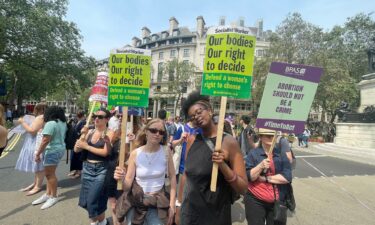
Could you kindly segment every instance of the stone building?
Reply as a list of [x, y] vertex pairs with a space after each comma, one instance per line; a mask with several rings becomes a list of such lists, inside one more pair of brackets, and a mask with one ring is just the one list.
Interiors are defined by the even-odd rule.
[[[179, 109], [174, 113], [175, 104], [180, 105], [190, 92], [196, 89], [200, 89], [199, 82], [194, 82], [187, 87], [183, 87], [180, 89], [182, 93], [182, 98], [180, 101], [176, 100], [176, 92], [167, 88], [170, 79], [169, 74], [164, 73], [163, 66], [170, 60], [176, 59], [180, 62], [186, 62], [193, 63], [196, 67], [195, 72], [191, 75], [194, 80], [200, 80], [203, 72], [203, 66], [205, 51], [206, 33], [209, 27], [202, 16], [196, 17], [196, 25], [195, 30], [190, 30], [188, 27], [180, 26], [178, 20], [174, 17], [169, 18], [169, 25], [168, 29], [152, 33], [149, 28], [145, 27], [141, 28], [141, 37], [132, 37], [131, 45], [127, 45], [123, 47], [129, 46], [146, 49], [150, 49], [152, 53], [151, 84], [149, 106], [147, 110], [147, 116], [151, 117], [155, 117], [159, 109], [163, 108], [175, 115], [180, 115]], [[265, 41], [272, 31], [263, 31], [263, 21], [259, 19], [254, 27], [248, 27], [251, 31], [253, 35], [257, 37], [256, 48], [255, 53], [257, 57], [262, 57], [269, 46], [269, 42]], [[244, 114], [249, 114], [252, 108], [251, 100], [240, 100], [228, 99], [227, 113], [239, 115]], [[108, 69], [108, 58], [98, 62], [98, 69]], [[245, 26], [245, 22], [243, 18], [238, 19], [240, 20], [231, 23], [230, 26]], [[219, 111], [220, 101], [218, 98], [213, 98], [212, 101], [214, 109]], [[220, 17], [218, 25], [226, 25], [225, 17]], [[113, 49], [112, 54], [122, 49], [121, 48], [117, 49]]]

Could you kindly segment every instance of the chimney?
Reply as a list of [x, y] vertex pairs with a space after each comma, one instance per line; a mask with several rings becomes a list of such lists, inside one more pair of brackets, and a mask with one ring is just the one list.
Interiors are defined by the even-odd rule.
[[132, 40], [132, 46], [135, 47], [137, 46], [137, 42], [141, 40], [140, 39], [136, 37], [133, 37]]
[[240, 17], [239, 20], [239, 25], [238, 23], [239, 27], [244, 27], [245, 26], [244, 21], [245, 23], [244, 18], [245, 17]]
[[225, 21], [226, 17], [225, 16], [221, 16], [219, 20], [219, 26], [225, 26]]
[[179, 24], [176, 18], [175, 17], [171, 17], [169, 20], [169, 25], [170, 23], [169, 30], [169, 35], [172, 35], [174, 29], [178, 28], [178, 24]]
[[142, 39], [146, 37], [150, 36], [151, 32], [147, 27], [144, 27], [140, 30], [142, 31], [141, 34]]
[[263, 35], [263, 19], [258, 19], [256, 23], [257, 31], [257, 37], [262, 37]]
[[200, 37], [204, 36], [203, 35], [205, 23], [203, 16], [198, 16], [197, 19], [197, 32], [199, 36]]

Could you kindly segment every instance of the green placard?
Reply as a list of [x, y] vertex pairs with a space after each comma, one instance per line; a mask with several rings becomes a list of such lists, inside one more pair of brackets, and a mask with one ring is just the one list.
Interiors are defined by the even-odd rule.
[[214, 96], [223, 96], [246, 99], [251, 97], [251, 88], [253, 69], [254, 54], [256, 38], [249, 35], [250, 31], [245, 28], [237, 28], [220, 27], [216, 28], [212, 28], [208, 31], [209, 35], [207, 36], [205, 57], [204, 64], [204, 70], [202, 80], [202, 94]]
[[90, 101], [89, 104], [89, 111], [93, 105], [94, 102], [94, 107], [93, 112], [95, 112], [99, 110], [101, 106], [101, 103], [97, 101]]
[[123, 106], [148, 107], [148, 102], [150, 82], [151, 60], [151, 54], [150, 50], [131, 48], [126, 48], [123, 53], [111, 54], [109, 60], [109, 72], [108, 105]]

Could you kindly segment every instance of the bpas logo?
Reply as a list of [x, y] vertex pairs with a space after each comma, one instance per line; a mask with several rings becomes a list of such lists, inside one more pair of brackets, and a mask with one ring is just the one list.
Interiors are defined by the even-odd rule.
[[304, 75], [306, 71], [306, 69], [304, 68], [300, 68], [296, 67], [286, 66], [285, 71], [285, 73], [297, 75]]

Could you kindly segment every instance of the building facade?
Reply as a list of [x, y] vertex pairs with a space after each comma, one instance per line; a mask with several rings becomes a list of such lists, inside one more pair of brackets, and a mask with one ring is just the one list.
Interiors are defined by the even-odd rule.
[[[141, 28], [141, 37], [133, 37], [131, 44], [123, 47], [133, 47], [146, 49], [150, 49], [152, 54], [151, 83], [149, 107], [146, 111], [148, 117], [157, 117], [157, 111], [163, 108], [170, 112], [172, 116], [180, 115], [180, 110], [173, 111], [175, 108], [179, 109], [181, 104], [190, 92], [200, 88], [200, 81], [202, 76], [206, 41], [206, 33], [209, 27], [202, 16], [196, 17], [196, 26], [195, 30], [191, 30], [187, 27], [181, 27], [175, 17], [169, 18], [169, 29], [153, 33], [146, 27]], [[176, 60], [179, 62], [187, 62], [195, 65], [195, 71], [191, 75], [192, 79], [199, 82], [193, 82], [188, 86], [178, 90], [183, 94], [181, 99], [176, 98], [176, 90], [171, 90], [169, 85], [171, 78], [169, 74], [164, 72], [164, 67], [170, 60]], [[255, 57], [262, 57], [269, 46], [269, 42], [266, 41], [272, 31], [263, 31], [263, 21], [259, 19], [254, 27], [248, 27], [257, 39], [255, 53]], [[249, 114], [252, 108], [251, 100], [240, 100], [228, 99], [227, 113], [236, 115]], [[104, 70], [108, 70], [108, 59], [98, 61], [98, 69]], [[219, 111], [220, 106], [220, 102], [219, 98], [212, 98], [212, 103], [215, 111]], [[231, 26], [245, 26], [245, 22], [242, 17], [237, 21], [231, 23]], [[220, 17], [218, 25], [226, 25], [225, 17]], [[122, 48], [112, 50], [112, 54], [118, 51]]]

